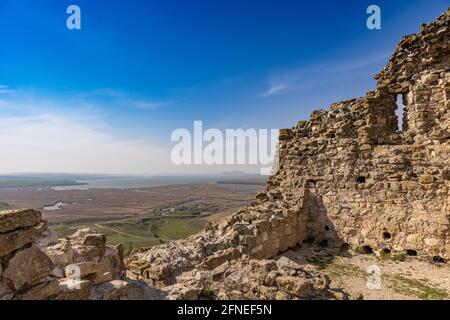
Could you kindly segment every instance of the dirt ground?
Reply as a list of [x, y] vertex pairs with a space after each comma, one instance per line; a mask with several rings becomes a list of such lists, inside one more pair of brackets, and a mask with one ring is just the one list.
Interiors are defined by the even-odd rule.
[[395, 256], [377, 256], [373, 254], [358, 254], [350, 250], [346, 251], [327, 249], [314, 245], [303, 245], [298, 249], [281, 254], [301, 264], [311, 264], [317, 266], [331, 278], [331, 287], [334, 291], [339, 292], [351, 299], [378, 300], [450, 300], [450, 265], [443, 263], [434, 263], [415, 257], [402, 257], [401, 261]]

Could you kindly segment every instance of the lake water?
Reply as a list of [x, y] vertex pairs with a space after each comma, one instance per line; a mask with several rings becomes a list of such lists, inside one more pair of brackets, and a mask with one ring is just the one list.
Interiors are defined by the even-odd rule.
[[69, 204], [62, 202], [58, 202], [53, 205], [43, 207], [43, 210], [47, 211], [51, 211], [62, 210], [60, 209], [64, 206], [70, 205]]
[[165, 176], [167, 177], [118, 177], [98, 178], [86, 180], [77, 180], [76, 183], [83, 183], [83, 185], [65, 186], [61, 186], [53, 187], [54, 190], [85, 190], [92, 189], [113, 188], [117, 189], [138, 188], [154, 187], [178, 184], [213, 182], [217, 180], [217, 177], [194, 177]]

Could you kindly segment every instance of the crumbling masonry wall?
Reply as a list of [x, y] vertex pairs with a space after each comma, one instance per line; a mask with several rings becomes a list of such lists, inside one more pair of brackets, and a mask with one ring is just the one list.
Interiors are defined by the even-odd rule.
[[[450, 97], [449, 11], [432, 23], [423, 26], [419, 33], [404, 38], [398, 45], [388, 64], [376, 77], [378, 81], [377, 90], [369, 93], [363, 98], [333, 104], [330, 111], [314, 111], [309, 121], [301, 121], [293, 129], [283, 130], [280, 145], [280, 171], [271, 179], [269, 188], [278, 187], [285, 190], [306, 186], [311, 192], [310, 221], [308, 228], [312, 237], [334, 243], [347, 243], [354, 248], [360, 248], [365, 251], [395, 251], [432, 257], [440, 261], [450, 259], [449, 199], [450, 173]], [[405, 106], [403, 130], [399, 130], [395, 113], [397, 94], [402, 95]]]

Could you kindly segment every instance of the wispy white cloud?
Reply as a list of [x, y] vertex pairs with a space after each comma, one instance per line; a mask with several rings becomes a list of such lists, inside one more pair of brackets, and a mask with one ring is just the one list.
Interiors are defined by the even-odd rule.
[[269, 83], [277, 83], [273, 85], [265, 92], [260, 96], [267, 97], [282, 93], [302, 90], [327, 84], [339, 82], [343, 77], [361, 72], [367, 72], [367, 68], [378, 67], [386, 62], [390, 54], [387, 52], [380, 52], [371, 56], [367, 56], [356, 59], [327, 62], [319, 63], [305, 67], [296, 67], [288, 69], [278, 70], [269, 75], [268, 80]]
[[75, 112], [72, 104], [69, 110], [65, 101], [32, 94], [22, 94], [18, 97], [0, 97], [0, 144], [2, 148], [0, 160], [0, 172], [82, 172], [105, 173], [154, 173], [170, 171], [172, 166], [169, 151], [146, 140], [150, 137], [141, 137], [137, 139], [124, 138], [114, 131], [95, 113], [85, 113], [82, 108]]
[[364, 69], [373, 65], [387, 62], [388, 58], [389, 58], [391, 53], [387, 51], [383, 52], [379, 52], [374, 54], [370, 56], [366, 56], [355, 59], [349, 60], [339, 61], [332, 63], [327, 63], [316, 66], [320, 69], [327, 70], [332, 73], [349, 72], [357, 70]]
[[0, 117], [0, 143], [2, 147], [1, 172], [82, 172], [105, 173], [152, 173], [167, 170], [170, 165], [170, 159], [168, 153], [159, 148], [140, 141], [125, 140], [92, 127], [88, 124], [78, 122], [59, 114], [41, 114], [22, 117]]
[[279, 83], [281, 84], [272, 85], [264, 92], [258, 96], [262, 97], [270, 97], [281, 93], [287, 90], [288, 88], [288, 86], [284, 83]]
[[171, 104], [172, 103], [167, 101], [161, 102], [143, 101], [134, 101], [133, 106], [134, 107], [140, 109], [151, 110], [167, 106]]
[[152, 110], [170, 105], [173, 101], [162, 101], [151, 99], [146, 98], [134, 95], [119, 90], [111, 89], [98, 89], [80, 93], [74, 93], [74, 99], [75, 99], [82, 103], [90, 101], [95, 101], [95, 103], [99, 104], [103, 103], [109, 106], [114, 106], [122, 108], [134, 108], [139, 109]]
[[0, 94], [11, 93], [15, 91], [9, 87], [5, 85], [0, 85]]

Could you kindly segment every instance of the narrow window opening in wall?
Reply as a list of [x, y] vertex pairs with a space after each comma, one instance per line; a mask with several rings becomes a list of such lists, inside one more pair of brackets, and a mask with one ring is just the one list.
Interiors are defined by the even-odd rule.
[[330, 229], [330, 227], [329, 226], [325, 226], [324, 229], [325, 231], [329, 231]]
[[391, 239], [391, 234], [389, 232], [385, 231], [383, 233], [383, 238], [384, 240], [388, 240]]
[[366, 254], [371, 254], [373, 253], [373, 249], [370, 246], [366, 245], [364, 246], [362, 246], [361, 249], [361, 253]]
[[396, 110], [397, 124], [397, 130], [400, 131], [405, 131], [406, 129], [406, 115], [406, 94], [399, 94], [398, 93], [396, 102], [397, 106]]
[[358, 176], [360, 177], [357, 177], [356, 182], [360, 184], [365, 183], [366, 181], [366, 177], [362, 176]]
[[439, 256], [434, 256], [433, 258], [433, 262], [440, 263], [446, 263], [446, 260]]
[[307, 180], [306, 185], [306, 187], [311, 188], [315, 188], [316, 186], [316, 181], [314, 180]]
[[406, 253], [407, 253], [408, 256], [417, 256], [417, 252], [416, 250], [408, 249]]

